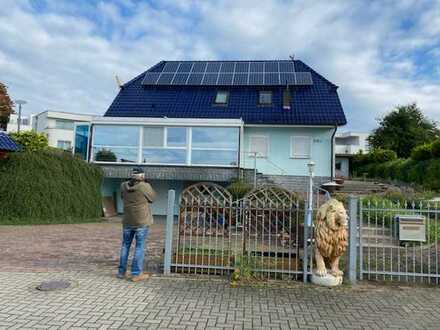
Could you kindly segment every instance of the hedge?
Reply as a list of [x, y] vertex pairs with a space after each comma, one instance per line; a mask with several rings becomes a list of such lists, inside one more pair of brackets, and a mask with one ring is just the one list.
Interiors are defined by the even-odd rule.
[[440, 190], [440, 159], [433, 159], [418, 161], [411, 159], [400, 159], [381, 163], [370, 164], [359, 168], [358, 173], [360, 174], [365, 173], [372, 178], [380, 178], [405, 182], [418, 184], [427, 189], [436, 190]]
[[102, 181], [102, 174], [99, 168], [71, 155], [67, 152], [50, 150], [43, 150], [36, 152], [22, 152], [10, 154], [9, 158], [0, 162], [0, 223], [10, 223], [16, 220], [19, 224], [21, 219], [44, 219], [44, 222], [61, 222], [69, 222], [68, 219], [91, 219], [100, 217], [102, 213], [100, 188]]

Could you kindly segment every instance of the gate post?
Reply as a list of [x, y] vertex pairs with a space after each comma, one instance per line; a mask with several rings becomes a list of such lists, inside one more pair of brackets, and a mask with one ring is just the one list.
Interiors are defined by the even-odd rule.
[[165, 243], [164, 264], [164, 274], [168, 276], [171, 272], [172, 247], [173, 234], [174, 216], [175, 190], [168, 190], [168, 204], [167, 208], [166, 229]]
[[357, 279], [357, 249], [358, 237], [357, 233], [358, 213], [358, 207], [359, 199], [353, 196], [349, 196], [348, 202], [349, 206], [349, 211], [348, 213], [349, 217], [348, 240], [348, 250], [347, 275], [347, 279], [351, 284], [355, 284]]

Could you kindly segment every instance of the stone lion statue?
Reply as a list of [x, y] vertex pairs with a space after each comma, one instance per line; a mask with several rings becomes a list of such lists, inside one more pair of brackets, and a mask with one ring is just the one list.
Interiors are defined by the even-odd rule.
[[338, 278], [344, 274], [339, 268], [339, 260], [341, 255], [343, 255], [347, 247], [347, 230], [348, 216], [343, 204], [337, 200], [332, 198], [321, 206], [318, 211], [315, 223], [315, 252], [316, 268], [314, 273], [319, 276], [324, 276], [327, 274], [326, 261], [329, 266], [329, 273]]

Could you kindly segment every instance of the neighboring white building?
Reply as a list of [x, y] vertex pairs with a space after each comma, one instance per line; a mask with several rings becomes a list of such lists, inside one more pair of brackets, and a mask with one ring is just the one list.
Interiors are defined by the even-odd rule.
[[362, 132], [341, 132], [336, 134], [335, 139], [335, 156], [336, 158], [335, 163], [336, 175], [342, 177], [346, 177], [346, 178], [350, 176], [350, 160], [352, 157], [360, 152], [367, 153], [369, 150], [369, 145], [367, 139], [370, 133]]
[[93, 115], [72, 113], [57, 111], [51, 111], [49, 110], [32, 116], [32, 129], [33, 129], [40, 133], [45, 133], [48, 139], [49, 146], [70, 150], [74, 144], [74, 129], [76, 123], [86, 123], [91, 121]]
[[[7, 125], [7, 133], [13, 133], [17, 132], [18, 128], [18, 114], [11, 114], [10, 117], [9, 121]], [[20, 131], [28, 131], [32, 129], [32, 125], [31, 121], [32, 117], [30, 118], [26, 116], [22, 116], [21, 119]]]

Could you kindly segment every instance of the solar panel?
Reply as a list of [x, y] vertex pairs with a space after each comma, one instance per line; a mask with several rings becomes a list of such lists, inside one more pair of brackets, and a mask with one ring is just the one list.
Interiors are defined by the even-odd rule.
[[217, 85], [231, 85], [233, 81], [233, 76], [235, 76], [231, 73], [226, 73], [224, 74], [220, 73], [217, 83]]
[[235, 71], [235, 72], [240, 73], [247, 73], [249, 70], [249, 62], [236, 62]]
[[247, 85], [248, 83], [248, 74], [246, 73], [247, 74], [240, 73], [236, 73], [234, 76], [233, 86], [234, 85]]
[[174, 76], [174, 73], [162, 73], [157, 82], [158, 85], [166, 85], [170, 84]]
[[220, 71], [222, 73], [233, 73], [235, 69], [235, 62], [223, 62]]
[[152, 85], [156, 84], [157, 81], [160, 75], [160, 73], [149, 73], [147, 72], [144, 77], [143, 81], [142, 82], [143, 85]]
[[202, 85], [216, 85], [217, 83], [218, 75], [220, 74], [216, 73], [206, 73], [204, 76], [202, 83]]
[[294, 63], [290, 61], [282, 61], [284, 62], [279, 62], [279, 71], [282, 72], [295, 72]]
[[264, 76], [264, 84], [267, 85], [280, 85], [279, 73], [265, 73]]
[[288, 84], [295, 84], [295, 73], [280, 73], [280, 83], [281, 85]]
[[202, 81], [203, 78], [203, 74], [199, 73], [191, 73], [187, 81], [187, 85], [200, 85]]
[[299, 85], [312, 85], [313, 83], [312, 76], [310, 72], [297, 72], [296, 75], [296, 84]]
[[162, 69], [162, 72], [149, 72], [145, 73], [142, 83], [144, 85], [218, 85], [234, 85], [238, 86], [255, 85], [266, 85], [273, 86], [289, 84], [292, 85], [312, 85], [313, 83], [311, 72], [296, 72], [293, 61], [284, 60], [282, 61], [224, 61], [226, 62], [218, 61], [176, 61], [166, 62], [163, 66], [156, 69]]
[[176, 72], [177, 69], [179, 65], [179, 62], [167, 62], [164, 67], [163, 70], [163, 72]]
[[279, 71], [278, 62], [265, 62], [265, 70], [263, 70], [267, 73], [270, 72], [274, 72], [278, 73]]
[[249, 79], [248, 84], [251, 85], [263, 85], [264, 83], [264, 74], [262, 73], [250, 73], [249, 75]]
[[189, 73], [176, 73], [172, 82], [173, 85], [185, 85], [187, 80], [189, 76]]
[[208, 63], [207, 67], [206, 72], [213, 73], [218, 73], [220, 69], [221, 63], [222, 62], [208, 62]]
[[193, 67], [192, 72], [204, 73], [205, 71], [205, 67], [206, 69], [207, 62], [195, 62]]
[[191, 72], [192, 66], [193, 66], [193, 62], [182, 62], [179, 67], [177, 71], [178, 72], [187, 73]]
[[250, 65], [250, 72], [257, 73], [262, 73], [264, 70], [264, 62], [251, 62]]

